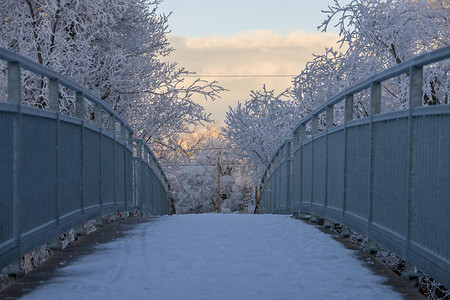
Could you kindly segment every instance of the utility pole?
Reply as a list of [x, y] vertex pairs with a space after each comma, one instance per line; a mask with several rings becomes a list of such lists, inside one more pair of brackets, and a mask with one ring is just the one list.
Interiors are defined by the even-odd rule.
[[218, 156], [217, 161], [217, 167], [218, 189], [218, 213], [220, 214], [221, 211], [220, 206], [220, 197], [221, 199], [220, 190], [220, 161]]

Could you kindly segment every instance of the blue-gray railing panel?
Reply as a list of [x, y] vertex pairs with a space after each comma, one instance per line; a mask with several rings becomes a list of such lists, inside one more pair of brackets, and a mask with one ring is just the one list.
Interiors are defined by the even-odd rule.
[[442, 228], [450, 229], [450, 154], [450, 114], [446, 115], [429, 115], [415, 118], [416, 126], [416, 154], [415, 161], [417, 162], [414, 186], [415, 192], [414, 196], [413, 217], [413, 230], [411, 238], [415, 243], [419, 244], [448, 259], [450, 256], [450, 244], [449, 231]]
[[[2, 135], [0, 145], [0, 174], [2, 174], [0, 182], [0, 209], [2, 217], [2, 222], [0, 222], [0, 244], [13, 238], [14, 237], [13, 226], [14, 221], [13, 212], [13, 201], [7, 201], [4, 199], [13, 199], [13, 151], [14, 147], [13, 134], [13, 130], [15, 114], [7, 111], [0, 111], [0, 128], [2, 128]], [[8, 106], [6, 103], [0, 103], [0, 107]]]
[[324, 134], [313, 140], [313, 179], [312, 204], [312, 213], [323, 213], [323, 207], [325, 203], [326, 181], [326, 148], [326, 137]]
[[403, 118], [399, 119], [395, 118], [390, 120], [374, 122], [373, 125], [373, 186], [373, 201], [372, 205], [373, 217], [372, 221], [403, 236], [406, 236], [407, 212], [407, 205], [408, 157], [409, 142], [408, 137], [408, 118]]
[[327, 206], [342, 211], [343, 208], [344, 192], [345, 148], [345, 132], [342, 128], [341, 130], [328, 135], [328, 157], [327, 200]]
[[365, 125], [349, 126], [347, 129], [347, 155], [346, 159], [347, 167], [346, 194], [346, 211], [366, 219], [368, 218], [368, 209], [367, 205], [369, 193], [369, 185], [370, 159], [369, 124], [363, 124]]
[[92, 128], [87, 123], [84, 132], [84, 136], [83, 143], [84, 147], [83, 159], [84, 165], [83, 184], [85, 192], [85, 198], [84, 205], [85, 209], [92, 209], [97, 206], [101, 206], [101, 151], [100, 140], [101, 138], [98, 129]]
[[102, 178], [101, 182], [102, 188], [102, 196], [103, 204], [102, 202], [103, 209], [107, 208], [111, 209], [112, 207], [114, 211], [116, 205], [115, 200], [115, 182], [117, 178], [114, 173], [116, 168], [115, 163], [116, 163], [114, 139], [113, 137], [102, 135], [101, 139], [102, 147], [102, 167]]
[[308, 209], [309, 212], [311, 208], [311, 198], [312, 192], [311, 188], [312, 176], [312, 143], [310, 142], [303, 145], [302, 149], [301, 162], [301, 209]]
[[[57, 188], [56, 184], [58, 176], [57, 171], [57, 124], [54, 113], [46, 112], [49, 118], [41, 118], [26, 114], [21, 115], [20, 168], [20, 189], [19, 193], [20, 201], [20, 231], [27, 232], [55, 219], [56, 215], [57, 207], [54, 199], [57, 199]], [[51, 199], [54, 201], [41, 201], [44, 199]]]
[[60, 216], [64, 216], [70, 213], [81, 209], [82, 205], [82, 150], [81, 146], [82, 136], [82, 131], [81, 122], [75, 118], [76, 123], [66, 122], [60, 122], [60, 143], [59, 147], [60, 163], [60, 174], [71, 174], [71, 176], [60, 176], [60, 203], [59, 208]]

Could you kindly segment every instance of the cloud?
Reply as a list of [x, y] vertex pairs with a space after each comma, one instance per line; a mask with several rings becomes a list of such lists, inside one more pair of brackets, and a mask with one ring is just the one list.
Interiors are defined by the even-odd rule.
[[[232, 36], [212, 36], [197, 38], [187, 38], [176, 36], [170, 36], [171, 45], [175, 50], [169, 57], [169, 61], [176, 62], [181, 66], [200, 75], [298, 75], [305, 66], [313, 57], [313, 53], [324, 53], [324, 47], [337, 47], [338, 35], [333, 33], [308, 33], [301, 31], [295, 31], [287, 35], [281, 35], [274, 32], [263, 30], [253, 30], [238, 33]], [[285, 78], [204, 78], [210, 80], [217, 80], [221, 85], [230, 90], [222, 94], [222, 99], [212, 103], [201, 102], [214, 119], [223, 120], [229, 105], [234, 107], [238, 101], [245, 101], [248, 97], [250, 90], [261, 89], [264, 83], [268, 89], [275, 89], [278, 93], [291, 86], [291, 77]]]

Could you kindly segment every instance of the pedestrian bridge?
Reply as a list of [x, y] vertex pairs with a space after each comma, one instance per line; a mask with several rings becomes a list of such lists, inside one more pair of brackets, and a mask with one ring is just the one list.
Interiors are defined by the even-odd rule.
[[[280, 213], [309, 214], [313, 217], [340, 223], [367, 236], [370, 240], [383, 246], [403, 258], [412, 266], [416, 266], [446, 286], [450, 286], [450, 225], [449, 221], [450, 209], [450, 105], [422, 106], [423, 67], [442, 62], [450, 57], [450, 46], [418, 57], [374, 76], [348, 89], [326, 102], [302, 120], [293, 133], [293, 139], [285, 142], [275, 154], [262, 180], [259, 211], [263, 213]], [[144, 212], [156, 215], [168, 214], [170, 207], [168, 194], [170, 187], [158, 162], [145, 142], [132, 139], [133, 130], [124, 119], [90, 92], [61, 75], [5, 49], [0, 49], [0, 59], [7, 62], [8, 97], [0, 102], [0, 128], [2, 133], [0, 173], [0, 201], [2, 215], [0, 222], [0, 267], [19, 265], [20, 257], [86, 221], [120, 213]], [[406, 73], [410, 80], [408, 109], [382, 114], [382, 82]], [[21, 73], [25, 70], [46, 78], [49, 109], [38, 109], [22, 105]], [[370, 88], [370, 112], [367, 118], [353, 120], [353, 95]], [[60, 88], [73, 92], [74, 110], [69, 115], [59, 112]], [[344, 121], [340, 123], [333, 119], [338, 107], [344, 107]]]

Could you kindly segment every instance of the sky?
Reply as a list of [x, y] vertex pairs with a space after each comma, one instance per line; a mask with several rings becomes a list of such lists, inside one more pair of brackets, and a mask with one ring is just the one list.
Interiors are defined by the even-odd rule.
[[[249, 98], [250, 90], [261, 90], [264, 84], [269, 91], [273, 89], [279, 94], [291, 85], [293, 75], [298, 75], [309, 61], [313, 58], [312, 53], [323, 54], [325, 47], [339, 47], [337, 29], [332, 27], [328, 33], [320, 33], [317, 28], [327, 16], [320, 11], [334, 4], [334, 0], [226, 0], [164, 0], [159, 7], [159, 12], [167, 14], [172, 13], [169, 19], [170, 41], [175, 50], [167, 59], [199, 75], [213, 75], [217, 77], [201, 77], [206, 80], [215, 81], [230, 91], [221, 93], [221, 99], [214, 102], [208, 102], [199, 97], [194, 99], [204, 106], [207, 112], [223, 126], [226, 111]], [[283, 75], [283, 77], [254, 78], [250, 77], [221, 77], [220, 75]], [[343, 5], [351, 0], [338, 0]], [[185, 79], [188, 83], [193, 79]]]
[[126, 236], [109, 243], [96, 246], [97, 251], [92, 254], [82, 257], [73, 264], [61, 265], [55, 273], [55, 277], [21, 299], [25, 300], [44, 299], [78, 299], [137, 299], [260, 299], [402, 299], [402, 295], [394, 291], [392, 287], [384, 284], [387, 279], [374, 274], [367, 266], [374, 262], [358, 260], [355, 251], [347, 249], [341, 244], [315, 227], [283, 215], [221, 214], [192, 214], [159, 217], [148, 223], [139, 224]]

